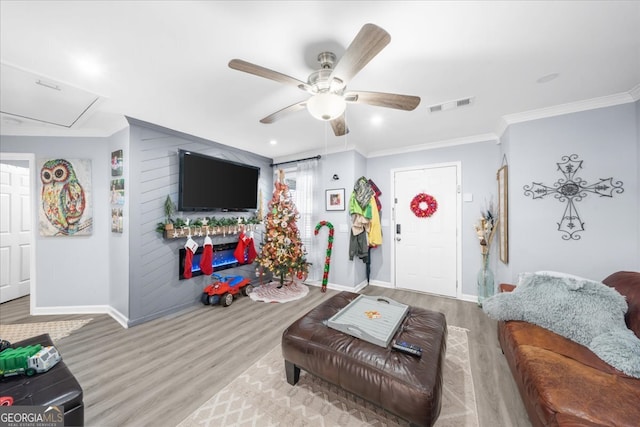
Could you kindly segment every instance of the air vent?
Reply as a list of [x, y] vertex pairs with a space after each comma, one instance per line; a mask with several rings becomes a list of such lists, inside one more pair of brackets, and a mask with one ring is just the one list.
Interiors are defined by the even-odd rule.
[[433, 105], [428, 107], [431, 113], [449, 110], [460, 107], [467, 106], [473, 103], [475, 97], [467, 97], [469, 98], [464, 98], [439, 104]]

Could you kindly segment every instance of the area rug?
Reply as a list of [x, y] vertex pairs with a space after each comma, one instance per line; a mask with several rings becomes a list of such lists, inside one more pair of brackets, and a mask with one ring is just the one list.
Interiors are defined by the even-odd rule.
[[69, 335], [74, 331], [89, 323], [93, 319], [83, 319], [81, 320], [60, 321], [48, 322], [32, 323], [16, 324], [0, 325], [0, 338], [13, 343], [20, 341], [24, 339], [43, 334], [49, 334], [53, 342]]
[[271, 303], [272, 302], [283, 303], [297, 300], [302, 298], [308, 294], [309, 290], [308, 286], [302, 283], [294, 282], [279, 288], [280, 284], [278, 281], [265, 284], [255, 288], [249, 295], [252, 300]]
[[[280, 344], [180, 423], [178, 427], [205, 426], [225, 427], [266, 426], [314, 426], [322, 427], [345, 426], [408, 426], [407, 422], [339, 388], [303, 371], [296, 386], [289, 385], [286, 381]], [[468, 353], [467, 329], [448, 326], [447, 350], [443, 374], [443, 388], [441, 413], [435, 425], [439, 427], [479, 426], [475, 396]]]

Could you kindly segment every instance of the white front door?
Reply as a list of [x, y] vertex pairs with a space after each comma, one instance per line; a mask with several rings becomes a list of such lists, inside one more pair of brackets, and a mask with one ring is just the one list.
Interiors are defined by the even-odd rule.
[[[451, 297], [456, 297], [458, 268], [457, 263], [457, 230], [459, 221], [458, 170], [458, 164], [448, 164], [423, 167], [409, 170], [401, 170], [393, 172], [395, 202], [394, 207], [394, 265], [395, 287]], [[411, 202], [418, 195], [423, 193], [432, 196], [437, 203], [437, 209], [430, 217], [419, 217], [411, 210]]]
[[31, 221], [30, 174], [27, 160], [7, 163], [0, 163], [0, 303], [30, 294], [30, 271]]

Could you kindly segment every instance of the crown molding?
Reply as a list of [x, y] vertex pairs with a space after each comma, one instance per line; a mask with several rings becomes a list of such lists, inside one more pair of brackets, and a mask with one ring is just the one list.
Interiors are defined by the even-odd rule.
[[585, 111], [628, 103], [635, 101], [631, 91], [596, 98], [539, 109], [506, 115], [502, 118], [506, 125], [503, 129], [500, 123], [498, 127], [502, 131], [497, 134], [502, 135], [507, 126], [512, 124], [573, 113]]
[[499, 143], [499, 137], [494, 133], [487, 133], [483, 134], [475, 135], [470, 136], [438, 141], [394, 149], [380, 150], [371, 152], [366, 158], [370, 158], [409, 153], [414, 152], [427, 150], [454, 146], [482, 142], [492, 142]]
[[640, 84], [637, 85], [629, 91], [629, 93], [633, 99], [635, 101], [636, 101], [640, 100]]

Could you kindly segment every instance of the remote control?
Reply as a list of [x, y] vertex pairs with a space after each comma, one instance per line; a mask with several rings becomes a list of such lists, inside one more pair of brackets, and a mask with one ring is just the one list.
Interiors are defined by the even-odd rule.
[[391, 348], [417, 357], [421, 357], [422, 353], [422, 349], [415, 345], [407, 343], [403, 341], [395, 341]]

